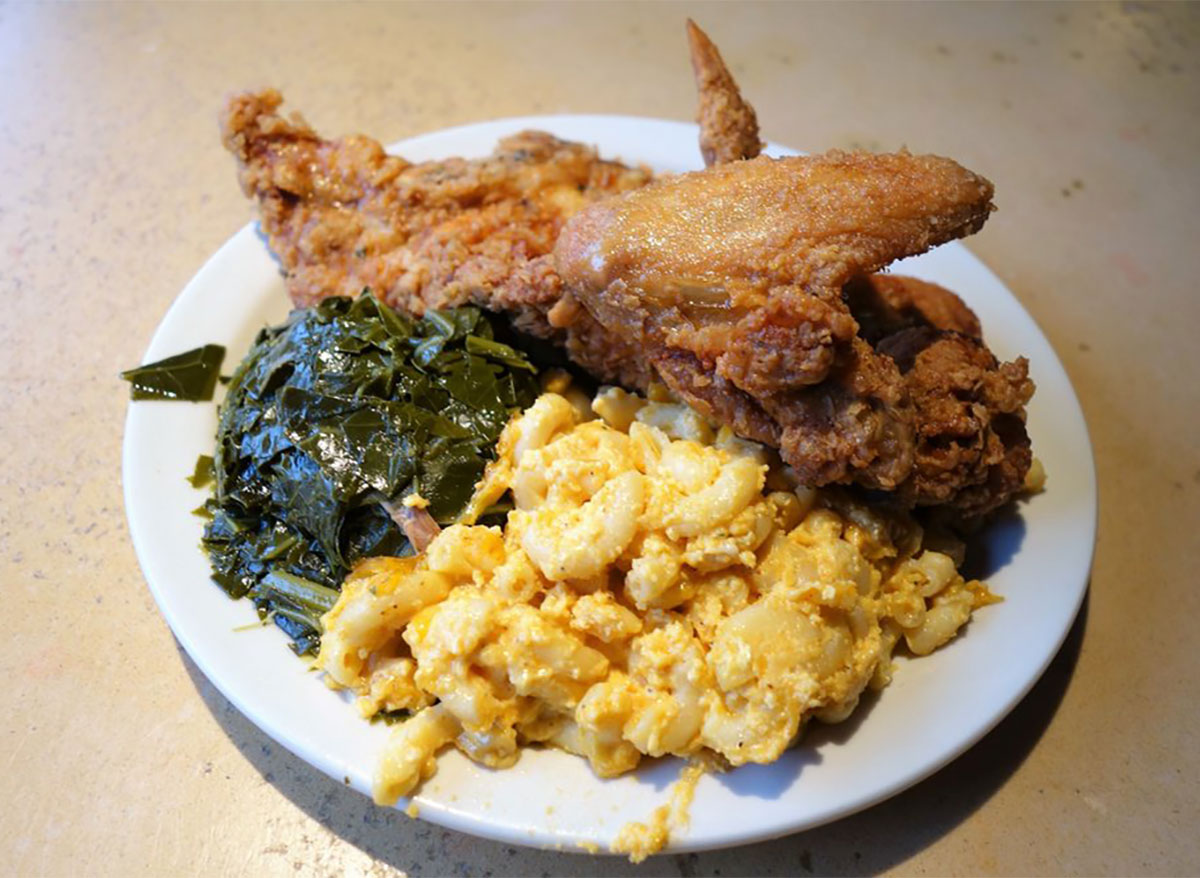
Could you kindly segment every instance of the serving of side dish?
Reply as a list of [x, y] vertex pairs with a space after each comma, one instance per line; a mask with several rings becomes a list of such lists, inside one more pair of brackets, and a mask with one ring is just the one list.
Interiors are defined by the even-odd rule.
[[[893, 682], [841, 726], [812, 725], [798, 744], [771, 765], [749, 765], [699, 779], [686, 827], [672, 829], [669, 851], [699, 850], [757, 841], [812, 827], [868, 807], [929, 775], [971, 746], [1011, 710], [1036, 681], [1061, 645], [1085, 593], [1095, 537], [1096, 487], [1090, 443], [1076, 396], [1053, 349], [1012, 293], [961, 244], [951, 243], [923, 256], [896, 263], [894, 270], [952, 288], [979, 315], [989, 346], [1003, 359], [1025, 354], [1038, 390], [1028, 407], [1028, 431], [1047, 476], [1046, 489], [1000, 512], [973, 541], [967, 563], [1003, 601], [978, 613], [956, 640], [916, 662], [900, 658]], [[199, 546], [204, 521], [192, 513], [206, 496], [187, 482], [198, 455], [211, 453], [219, 400], [209, 403], [138, 402], [130, 407], [124, 443], [124, 492], [135, 548], [153, 594], [180, 643], [215, 686], [264, 732], [333, 779], [367, 793], [388, 732], [386, 725], [365, 723], [345, 694], [333, 691], [285, 648], [287, 637], [273, 626], [261, 625], [250, 602], [231, 600], [209, 580], [209, 561]], [[662, 759], [621, 778], [599, 780], [582, 759], [557, 750], [528, 750], [513, 768], [490, 771], [451, 751], [440, 756], [438, 772], [398, 807], [414, 805], [422, 820], [511, 843], [581, 849], [607, 848], [628, 822], [644, 820], [669, 798], [669, 789], [684, 763]], [[231, 371], [263, 326], [281, 321], [289, 307], [282, 278], [253, 223], [240, 230], [209, 260], [168, 311], [145, 354], [147, 362], [212, 342], [228, 348], [225, 371]], [[647, 165], [657, 173], [687, 171], [701, 166], [692, 124], [617, 116], [552, 116], [500, 120], [431, 133], [394, 145], [408, 160], [486, 156], [500, 137], [531, 128], [596, 146], [603, 157]], [[794, 153], [772, 144], [769, 155]]]

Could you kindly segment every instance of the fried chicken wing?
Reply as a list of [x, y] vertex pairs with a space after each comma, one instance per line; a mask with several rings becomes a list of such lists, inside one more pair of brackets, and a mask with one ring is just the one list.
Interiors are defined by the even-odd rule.
[[569, 262], [582, 286], [597, 290], [619, 279], [643, 291], [650, 300], [714, 302], [735, 307], [761, 304], [770, 287], [785, 285], [837, 289], [856, 276], [882, 268], [894, 260], [979, 230], [991, 210], [992, 184], [948, 159], [933, 156], [833, 152], [822, 155], [774, 159], [762, 157], [662, 179], [618, 199], [605, 199], [576, 216], [557, 241], [556, 254], [560, 268]]
[[697, 121], [700, 127], [700, 147], [706, 166], [757, 157], [762, 148], [755, 111], [742, 97], [718, 50], [704, 32], [689, 18], [687, 29], [693, 71], [699, 98]]
[[[885, 356], [874, 358], [858, 347], [839, 381], [828, 384], [829, 398], [842, 408], [841, 424], [830, 420], [818, 434], [808, 430], [795, 436], [793, 455], [811, 461], [837, 459], [870, 432], [861, 429], [864, 424], [885, 426], [869, 441], [882, 447], [879, 457], [892, 465], [873, 477], [880, 482], [900, 480], [899, 487], [908, 502], [953, 503], [965, 514], [983, 513], [1020, 489], [1032, 455], [1023, 424], [1023, 406], [1032, 391], [1024, 361], [999, 365], [984, 346], [978, 319], [953, 292], [916, 279], [890, 275], [863, 275], [849, 281], [841, 295], [858, 326], [855, 330], [839, 310], [820, 297], [798, 298], [789, 294], [787, 305], [758, 319], [756, 355], [733, 362], [725, 356], [712, 383], [693, 388], [693, 404], [703, 401], [741, 432], [779, 445], [780, 424], [728, 384], [758, 383], [760, 391], [769, 393], [772, 382], [788, 383], [823, 374], [834, 358], [832, 345], [812, 345], [817, 326], [827, 326], [830, 340], [846, 341], [855, 334]], [[689, 19], [687, 29], [699, 101], [700, 144], [707, 167], [757, 157], [762, 146], [755, 111], [743, 98], [719, 53], [706, 34]], [[659, 361], [659, 372], [679, 383], [694, 378], [698, 359], [675, 352]], [[852, 414], [846, 378], [853, 376], [854, 394], [867, 396], [888, 416]], [[774, 319], [785, 310], [805, 337], [801, 345], [792, 345]], [[901, 391], [887, 361], [901, 352]], [[912, 432], [903, 424], [911, 417]]]
[[572, 293], [611, 334], [640, 339], [639, 348], [674, 392], [714, 418], [734, 425], [744, 435], [779, 447], [784, 458], [810, 485], [853, 480], [872, 488], [894, 490], [912, 473], [913, 417], [899, 369], [857, 335], [859, 327], [842, 295], [843, 286], [900, 258], [979, 229], [991, 209], [992, 185], [951, 161], [931, 156], [834, 153], [819, 156], [739, 161], [668, 179], [586, 208], [566, 225], [554, 250], [557, 270]]

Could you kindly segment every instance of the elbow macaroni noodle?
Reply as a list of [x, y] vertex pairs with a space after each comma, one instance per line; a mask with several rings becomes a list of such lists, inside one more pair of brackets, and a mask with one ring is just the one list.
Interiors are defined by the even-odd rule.
[[601, 778], [629, 772], [646, 756], [707, 756], [731, 766], [774, 761], [797, 738], [808, 719], [837, 722], [849, 715], [867, 686], [882, 687], [890, 680], [892, 652], [902, 640], [913, 654], [925, 655], [954, 637], [976, 608], [996, 600], [980, 582], [964, 582], [949, 554], [922, 549], [923, 531], [909, 516], [879, 512], [839, 492], [800, 488], [763, 448], [714, 429], [687, 406], [607, 388], [591, 403], [595, 418], [558, 393], [546, 393], [507, 427], [472, 507], [479, 510], [510, 488], [516, 503], [504, 530], [461, 523], [443, 530], [420, 557], [372, 559], [355, 568], [325, 623], [319, 662], [333, 684], [355, 691], [363, 714], [409, 710], [413, 715], [393, 730], [376, 781], [376, 801], [393, 804], [434, 772], [437, 752], [450, 744], [484, 765], [503, 768], [516, 762], [522, 743], [546, 743], [585, 757]]

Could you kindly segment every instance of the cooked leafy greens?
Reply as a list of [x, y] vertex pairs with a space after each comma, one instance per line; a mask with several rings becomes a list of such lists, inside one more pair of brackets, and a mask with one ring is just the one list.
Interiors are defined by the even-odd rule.
[[380, 502], [420, 493], [437, 523], [452, 523], [464, 508], [512, 412], [532, 404], [538, 392], [536, 370], [522, 352], [495, 340], [490, 320], [474, 307], [429, 312], [416, 322], [365, 294], [356, 299], [330, 298], [309, 309], [294, 312], [284, 324], [263, 330], [232, 378], [221, 409], [214, 457], [215, 495], [206, 505], [211, 517], [203, 536], [216, 580], [232, 597], [248, 596], [293, 638], [297, 652], [312, 651], [319, 641], [319, 617], [333, 604], [345, 574], [358, 559], [371, 555], [399, 555], [411, 552], [407, 539]]
[[193, 475], [186, 480], [195, 488], [203, 488], [212, 483], [214, 476], [213, 469], [214, 459], [207, 455], [200, 455], [197, 460], [194, 469]]
[[121, 372], [119, 377], [132, 383], [131, 398], [135, 400], [160, 399], [191, 401], [208, 401], [212, 399], [225, 351], [224, 346], [209, 344], [183, 353]]

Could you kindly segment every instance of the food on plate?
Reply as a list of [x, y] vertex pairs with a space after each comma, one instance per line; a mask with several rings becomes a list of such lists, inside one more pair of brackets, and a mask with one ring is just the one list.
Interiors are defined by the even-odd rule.
[[805, 489], [768, 449], [735, 437], [656, 388], [659, 403], [608, 387], [591, 404], [599, 419], [555, 393], [547, 393], [507, 427], [479, 490], [478, 506], [511, 490], [515, 505], [503, 529], [460, 523], [443, 530], [419, 557], [368, 559], [351, 571], [336, 606], [325, 616], [318, 663], [335, 683], [357, 693], [363, 715], [400, 710], [414, 715], [393, 730], [375, 784], [376, 801], [392, 804], [434, 771], [436, 753], [449, 744], [491, 768], [513, 765], [523, 744], [546, 743], [586, 757], [601, 778], [634, 770], [644, 756], [709, 754], [728, 766], [777, 760], [811, 718], [834, 723], [849, 716], [866, 688], [887, 685], [893, 652], [902, 640], [913, 654], [924, 655], [954, 637], [974, 609], [995, 600], [983, 584], [961, 577], [945, 534], [932, 549], [920, 524], [906, 512], [883, 512], [842, 492]]
[[843, 296], [859, 324], [859, 335], [874, 347], [889, 335], [915, 327], [928, 327], [945, 332], [952, 332], [982, 339], [982, 328], [976, 315], [956, 294], [936, 284], [914, 278], [890, 274], [876, 274], [854, 279], [843, 288]]
[[871, 275], [845, 287], [852, 308], [870, 309], [870, 317], [856, 309], [862, 333], [880, 354], [891, 358], [901, 372], [919, 430], [914, 434], [914, 469], [903, 489], [926, 504], [948, 503], [955, 513], [983, 514], [1027, 490], [1034, 460], [1024, 424], [1025, 406], [1034, 390], [1024, 358], [1001, 364], [983, 343], [978, 319], [956, 295], [934, 284], [890, 275]]
[[648, 172], [600, 160], [591, 149], [530, 131], [505, 139], [490, 159], [409, 163], [364, 137], [323, 141], [305, 123], [280, 117], [278, 92], [239, 95], [230, 101], [221, 119], [225, 143], [238, 160], [242, 185], [259, 203], [263, 227], [286, 272], [289, 293], [298, 305], [369, 286], [386, 302], [411, 313], [468, 302], [508, 316], [517, 329], [554, 342], [595, 378], [643, 391], [657, 381], [743, 437], [775, 447], [809, 485], [856, 483], [908, 505], [952, 505], [963, 517], [977, 517], [1009, 501], [1020, 487], [1031, 459], [1023, 409], [1033, 390], [1023, 358], [1001, 364], [977, 335], [939, 328], [870, 341], [846, 290], [894, 261], [979, 230], [992, 210], [992, 183], [944, 157], [832, 152], [808, 157], [756, 158], [757, 124], [711, 43], [695, 27], [691, 32], [707, 170], [651, 180]]
[[364, 556], [399, 554], [422, 548], [441, 524], [454, 521], [466, 505], [511, 414], [532, 404], [539, 390], [533, 367], [523, 354], [493, 339], [490, 321], [475, 308], [428, 312], [418, 322], [364, 295], [356, 300], [331, 297], [308, 309], [293, 312], [285, 324], [263, 330], [234, 375], [221, 407], [214, 460], [215, 494], [205, 505], [210, 518], [203, 541], [211, 562], [213, 579], [233, 597], [247, 596], [291, 636], [298, 652], [314, 650], [320, 632], [319, 617], [332, 606], [345, 573]]
[[[298, 308], [286, 325], [265, 331], [235, 376], [222, 411], [206, 540], [217, 580], [234, 596], [249, 595], [316, 658], [331, 684], [354, 692], [363, 716], [404, 720], [393, 728], [375, 780], [376, 801], [393, 803], [435, 772], [438, 752], [451, 745], [487, 767], [512, 766], [525, 745], [550, 745], [585, 757], [601, 778], [630, 772], [646, 757], [674, 755], [693, 760], [675, 803], [619, 833], [616, 847], [639, 859], [664, 845], [702, 771], [777, 760], [811, 721], [843, 721], [867, 689], [888, 684], [896, 649], [923, 656], [955, 637], [975, 609], [997, 600], [982, 583], [962, 577], [963, 544], [940, 524], [982, 517], [1041, 480], [1023, 422], [1033, 387], [1024, 358], [1003, 364], [987, 348], [977, 316], [951, 291], [921, 280], [878, 273], [894, 261], [980, 230], [992, 210], [993, 184], [945, 157], [834, 152], [809, 157], [763, 158], [756, 118], [707, 35], [688, 22], [705, 170], [657, 177], [536, 130], [504, 138], [490, 157], [410, 163], [363, 136], [324, 141], [271, 90], [233, 96], [221, 114], [222, 136]], [[554, 343], [604, 387], [591, 399], [560, 373], [536, 373], [525, 353], [497, 341], [484, 308], [530, 338]]]
[[706, 166], [756, 157], [762, 148], [755, 111], [742, 97], [718, 50], [705, 33], [689, 18], [687, 28], [691, 59], [699, 101], [697, 120], [700, 130], [700, 147]]
[[[622, 346], [581, 313], [569, 327], [555, 327], [548, 314], [561, 296], [560, 282], [553, 269], [551, 251], [564, 222], [583, 205], [646, 184], [650, 171], [600, 159], [594, 149], [531, 130], [502, 139], [490, 157], [474, 160], [452, 158], [415, 164], [385, 153], [381, 144], [362, 135], [324, 141], [297, 115], [286, 117], [278, 112], [283, 97], [274, 89], [230, 97], [219, 118], [224, 145], [237, 159], [242, 190], [258, 202], [261, 227], [284, 270], [289, 295], [296, 306], [308, 306], [328, 296], [355, 296], [366, 287], [392, 307], [418, 316], [427, 308], [446, 308], [472, 304], [507, 315], [521, 331], [558, 342], [579, 359], [600, 363]], [[614, 363], [610, 380], [630, 380], [639, 376]], [[631, 347], [623, 352], [631, 371], [639, 367]]]
[[131, 400], [157, 399], [185, 401], [208, 401], [212, 399], [219, 375], [219, 370], [225, 354], [224, 346], [211, 344], [120, 372], [121, 379], [131, 382]]
[[[988, 448], [978, 466], [923, 471], [915, 448], [930, 427], [923, 417], [932, 409], [915, 405], [903, 361], [865, 340], [842, 289], [890, 263], [979, 228], [991, 209], [992, 185], [948, 160], [930, 156], [830, 153], [820, 156], [740, 161], [658, 180], [634, 192], [592, 205], [571, 218], [556, 244], [556, 266], [570, 293], [613, 335], [638, 341], [637, 349], [674, 393], [742, 436], [776, 447], [807, 485], [855, 482], [917, 504], [950, 503], [977, 514], [1009, 500], [1020, 482], [995, 477], [992, 469], [1028, 461], [1023, 406], [1032, 390], [1020, 361], [1003, 370], [978, 339], [961, 339], [947, 359], [953, 367], [965, 360], [996, 392], [981, 392], [979, 383], [948, 388], [937, 402], [959, 409], [964, 431], [956, 436], [939, 429], [939, 438]], [[942, 340], [937, 330], [927, 340]]]

